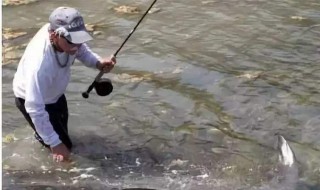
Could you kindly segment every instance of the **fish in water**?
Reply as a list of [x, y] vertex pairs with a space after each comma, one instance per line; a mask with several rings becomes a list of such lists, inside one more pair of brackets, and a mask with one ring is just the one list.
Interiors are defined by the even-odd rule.
[[287, 190], [294, 190], [297, 188], [297, 184], [299, 179], [299, 172], [295, 154], [285, 138], [281, 135], [277, 135], [277, 146], [276, 146], [279, 156], [278, 168], [279, 174], [272, 181], [272, 186], [271, 184], [272, 189]]
[[278, 136], [277, 145], [277, 149], [279, 152], [279, 161], [282, 165], [290, 167], [293, 167], [296, 161], [296, 159], [295, 155], [293, 151], [283, 136], [279, 135]]

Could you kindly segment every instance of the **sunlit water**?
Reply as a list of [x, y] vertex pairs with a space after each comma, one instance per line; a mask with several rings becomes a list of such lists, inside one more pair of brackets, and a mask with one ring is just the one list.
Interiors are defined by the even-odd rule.
[[[309, 27], [320, 23], [320, 3], [315, 0], [302, 1], [298, 0], [255, 0], [175, 1], [161, 0], [154, 5], [161, 11], [148, 15], [118, 55], [118, 65], [111, 73], [104, 76], [113, 80], [114, 92], [107, 97], [99, 97], [93, 91], [88, 99], [82, 99], [81, 94], [93, 80], [98, 72], [77, 63], [73, 66], [71, 82], [66, 93], [70, 112], [69, 128], [75, 147], [72, 164], [53, 164], [48, 151], [42, 148], [34, 139], [29, 126], [15, 107], [12, 89], [12, 79], [24, 48], [15, 51], [17, 58], [13, 59], [5, 55], [2, 70], [2, 108], [3, 136], [14, 134], [14, 140], [3, 144], [3, 189], [10, 189], [91, 189], [103, 189], [137, 187], [163, 189], [273, 189], [277, 173], [277, 153], [274, 149], [275, 134], [279, 133], [286, 137], [296, 154], [299, 170], [298, 189], [320, 189], [320, 52], [320, 29], [315, 28], [304, 33]], [[48, 19], [48, 15], [55, 7], [63, 5], [74, 6], [81, 10], [86, 22], [100, 24], [97, 30], [101, 31], [90, 44], [94, 51], [104, 56], [114, 53], [147, 8], [151, 2], [147, 1], [76, 0], [60, 1], [41, 1], [27, 5], [3, 7], [3, 27], [26, 31], [27, 35], [11, 40], [4, 40], [7, 46], [24, 45]], [[139, 14], [117, 14], [112, 8], [122, 5], [135, 5], [143, 11]]]

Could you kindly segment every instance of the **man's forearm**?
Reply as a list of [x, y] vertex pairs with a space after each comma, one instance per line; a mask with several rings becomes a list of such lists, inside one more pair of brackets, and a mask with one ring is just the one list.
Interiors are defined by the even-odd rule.
[[58, 134], [55, 132], [53, 127], [49, 119], [49, 117], [48, 113], [44, 110], [40, 111], [39, 109], [31, 107], [28, 106], [28, 103], [26, 103], [26, 109], [29, 114], [37, 132], [40, 136], [44, 142], [46, 144], [52, 147], [56, 146], [61, 143], [61, 139], [60, 141]]

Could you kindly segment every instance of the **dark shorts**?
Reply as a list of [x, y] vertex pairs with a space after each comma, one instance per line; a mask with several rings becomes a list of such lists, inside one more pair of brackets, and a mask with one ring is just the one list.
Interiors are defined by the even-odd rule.
[[[46, 103], [45, 108], [49, 115], [49, 119], [55, 131], [59, 136], [60, 140], [71, 150], [72, 146], [72, 143], [68, 134], [68, 110], [67, 103], [65, 95], [62, 95], [55, 104], [47, 104]], [[35, 136], [38, 141], [43, 145], [49, 148], [50, 146], [44, 143], [43, 141], [37, 132], [33, 123], [29, 115], [26, 111], [25, 106], [25, 100], [21, 98], [15, 98], [15, 101], [16, 105], [30, 125], [35, 132]]]

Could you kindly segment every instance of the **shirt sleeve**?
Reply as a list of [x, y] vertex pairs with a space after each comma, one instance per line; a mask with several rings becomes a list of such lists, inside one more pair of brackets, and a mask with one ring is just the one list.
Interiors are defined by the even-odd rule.
[[92, 51], [86, 43], [82, 44], [76, 54], [76, 58], [79, 60], [88, 67], [96, 68], [96, 64], [101, 58], [101, 57]]
[[26, 87], [25, 106], [26, 110], [29, 114], [32, 120], [37, 132], [43, 140], [45, 144], [51, 145], [49, 147], [54, 147], [61, 143], [58, 134], [54, 130], [52, 125], [49, 119], [49, 114], [45, 109], [45, 105], [43, 97], [44, 93], [50, 86], [53, 80], [49, 73], [51, 72], [42, 71], [38, 70], [33, 73], [27, 80]]

